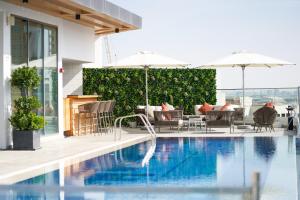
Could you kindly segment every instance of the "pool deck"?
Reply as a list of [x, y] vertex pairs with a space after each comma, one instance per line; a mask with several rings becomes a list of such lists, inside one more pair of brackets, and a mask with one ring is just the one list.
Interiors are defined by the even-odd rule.
[[64, 138], [60, 137], [44, 138], [41, 141], [41, 149], [34, 151], [13, 151], [9, 150], [5, 151], [0, 151], [0, 184], [8, 184], [12, 183], [57, 169], [63, 160], [64, 166], [111, 152], [128, 146], [148, 140], [151, 137], [147, 134], [123, 134], [122, 139], [118, 141], [114, 141], [114, 138], [112, 134], [95, 135], [80, 136]]
[[[79, 162], [87, 159], [101, 155], [129, 146], [148, 140], [152, 137], [146, 132], [139, 129], [124, 129], [121, 140], [115, 141], [113, 134], [79, 136], [64, 138], [58, 136], [45, 138], [42, 138], [41, 144], [42, 148], [35, 151], [14, 151], [8, 150], [4, 151], [0, 151], [0, 184], [9, 184], [57, 169], [63, 163], [64, 166]], [[161, 133], [157, 133], [157, 137], [242, 137], [265, 136], [276, 137], [288, 134], [283, 129], [279, 129], [272, 133], [268, 132], [256, 133], [249, 129], [247, 130], [235, 130], [235, 133], [229, 133], [227, 129], [218, 129], [206, 134], [204, 130], [192, 131], [187, 131], [173, 132], [167, 129], [161, 131]]]

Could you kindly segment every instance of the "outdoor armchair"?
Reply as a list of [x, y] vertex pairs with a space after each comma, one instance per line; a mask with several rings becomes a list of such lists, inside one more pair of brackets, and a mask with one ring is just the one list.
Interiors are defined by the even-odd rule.
[[272, 130], [275, 131], [273, 125], [276, 119], [277, 113], [277, 112], [274, 108], [266, 107], [264, 106], [253, 113], [254, 126], [254, 130], [256, 126], [257, 128], [256, 132], [261, 131], [262, 131], [262, 127], [266, 127], [265, 128], [267, 132], [268, 127], [271, 133]]

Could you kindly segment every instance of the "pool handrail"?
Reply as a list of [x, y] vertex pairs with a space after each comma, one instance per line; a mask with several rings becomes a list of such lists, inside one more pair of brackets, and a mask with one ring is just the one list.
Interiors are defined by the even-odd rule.
[[[151, 135], [152, 139], [156, 139], [156, 133], [153, 127], [146, 116], [147, 115], [141, 114], [134, 114], [132, 115], [128, 115], [119, 117], [115, 119], [114, 126], [114, 139], [116, 142], [117, 138], [117, 132], [115, 131], [119, 130], [119, 140], [121, 139], [122, 127], [122, 123], [123, 119], [137, 117], [139, 117], [143, 123], [147, 130], [150, 135]], [[119, 126], [117, 126], [118, 124], [119, 122]]]

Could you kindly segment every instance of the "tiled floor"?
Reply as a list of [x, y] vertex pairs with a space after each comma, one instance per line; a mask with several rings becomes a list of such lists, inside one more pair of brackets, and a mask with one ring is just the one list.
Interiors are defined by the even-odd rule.
[[[40, 174], [45, 173], [57, 168], [62, 162], [66, 165], [110, 152], [120, 148], [122, 148], [150, 139], [150, 135], [145, 131], [137, 128], [135, 129], [126, 129], [123, 131], [121, 140], [115, 142], [113, 134], [102, 135], [92, 136], [94, 135], [84, 136], [80, 136], [65, 138], [54, 137], [50, 139], [43, 138], [41, 144], [42, 148], [36, 151], [0, 151], [0, 184], [6, 184], [11, 183]], [[205, 130], [189, 131], [182, 131], [178, 132], [173, 130], [163, 129], [161, 133], [157, 133], [157, 137], [229, 137], [274, 136], [281, 136], [287, 134], [284, 130], [279, 129], [272, 133], [268, 132], [256, 133], [252, 130], [244, 130], [236, 129], [234, 133], [229, 134], [229, 129], [214, 129], [209, 133], [205, 133]]]

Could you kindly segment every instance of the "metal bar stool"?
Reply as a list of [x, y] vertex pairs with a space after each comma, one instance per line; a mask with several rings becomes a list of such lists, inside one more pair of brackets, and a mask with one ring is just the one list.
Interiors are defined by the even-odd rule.
[[106, 132], [108, 133], [111, 127], [109, 116], [109, 112], [111, 107], [112, 101], [110, 100], [105, 102], [104, 110], [104, 114], [105, 128]]
[[[113, 113], [116, 103], [116, 101], [115, 100], [111, 100], [111, 102], [108, 114], [110, 128], [111, 126], [113, 128], [114, 121], [114, 117]], [[113, 131], [112, 128], [111, 130]]]
[[[87, 132], [87, 128], [91, 129], [90, 130], [90, 133], [97, 131], [98, 128], [97, 123], [97, 115], [99, 104], [99, 102], [92, 102], [94, 103], [89, 103], [83, 104], [78, 106], [78, 135], [82, 134], [81, 133], [81, 129], [84, 128], [85, 130], [85, 135]], [[81, 117], [83, 113], [84, 117], [84, 126], [81, 125], [82, 123]]]
[[104, 113], [105, 109], [106, 101], [100, 101], [99, 104], [97, 113], [98, 117], [98, 132], [102, 134], [102, 130], [105, 130], [106, 126], [105, 128], [105, 121], [104, 116], [105, 118]]

